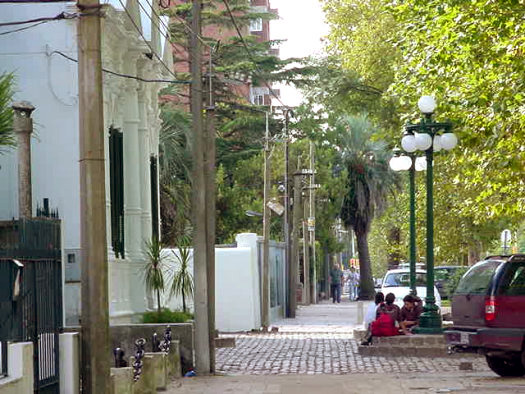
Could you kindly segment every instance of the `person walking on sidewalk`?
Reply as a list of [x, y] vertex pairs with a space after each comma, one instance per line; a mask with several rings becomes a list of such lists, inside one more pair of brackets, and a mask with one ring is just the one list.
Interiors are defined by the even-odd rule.
[[330, 271], [330, 283], [333, 302], [340, 303], [341, 299], [341, 287], [342, 283], [343, 273], [338, 264], [334, 263]]

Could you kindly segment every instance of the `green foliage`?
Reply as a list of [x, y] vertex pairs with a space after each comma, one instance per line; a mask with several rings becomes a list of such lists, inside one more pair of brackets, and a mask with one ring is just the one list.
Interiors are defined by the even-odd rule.
[[159, 312], [147, 312], [142, 315], [142, 323], [148, 324], [155, 323], [183, 323], [189, 320], [193, 320], [193, 314], [181, 311], [172, 311], [168, 309], [164, 308]]
[[190, 221], [191, 171], [191, 148], [189, 136], [191, 128], [189, 114], [181, 109], [166, 104], [161, 107], [162, 126], [159, 137], [159, 177], [162, 232], [162, 239], [165, 244], [174, 245]]
[[449, 298], [450, 300], [453, 295], [459, 283], [459, 282], [468, 269], [468, 267], [459, 267], [455, 272], [447, 281], [445, 287], [445, 291]]
[[336, 139], [340, 149], [341, 159], [346, 169], [345, 190], [341, 212], [341, 218], [346, 226], [353, 229], [357, 238], [361, 277], [360, 286], [360, 299], [371, 299], [374, 294], [371, 265], [368, 247], [368, 237], [373, 219], [383, 211], [386, 205], [388, 194], [394, 192], [398, 184], [397, 174], [391, 171], [388, 164], [391, 154], [382, 141], [371, 141], [372, 134], [376, 134], [376, 130], [364, 115], [359, 117], [344, 117], [336, 126]]
[[15, 144], [12, 132], [13, 116], [13, 111], [10, 106], [13, 94], [13, 75], [5, 73], [0, 75], [0, 154], [2, 146], [12, 146]]
[[194, 289], [193, 277], [189, 269], [189, 262], [191, 258], [191, 239], [187, 236], [182, 236], [178, 239], [177, 246], [179, 253], [172, 252], [179, 265], [173, 272], [172, 283], [170, 290], [170, 297], [175, 296], [179, 296], [182, 298], [183, 306], [183, 313], [187, 312], [186, 300], [193, 297]]
[[165, 289], [165, 283], [164, 276], [165, 270], [164, 261], [164, 257], [162, 253], [162, 243], [154, 237], [151, 241], [146, 241], [146, 253], [148, 260], [143, 269], [143, 277], [147, 292], [149, 293], [156, 292], [158, 313], [160, 314], [161, 310], [161, 303], [160, 298]]

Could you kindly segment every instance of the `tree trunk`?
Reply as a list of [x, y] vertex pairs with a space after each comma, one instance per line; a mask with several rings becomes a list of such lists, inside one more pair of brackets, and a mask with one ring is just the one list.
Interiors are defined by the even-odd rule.
[[369, 252], [368, 243], [368, 232], [356, 232], [358, 254], [360, 267], [360, 279], [359, 300], [373, 300], [375, 295]]
[[185, 281], [183, 278], [182, 289], [183, 289], [182, 292], [182, 298], [183, 308], [183, 312], [186, 313], [186, 308], [185, 293], [184, 288], [185, 290]]
[[156, 291], [157, 295], [157, 306], [158, 312], [160, 315], [161, 311], [160, 294], [160, 291], [158, 290]]

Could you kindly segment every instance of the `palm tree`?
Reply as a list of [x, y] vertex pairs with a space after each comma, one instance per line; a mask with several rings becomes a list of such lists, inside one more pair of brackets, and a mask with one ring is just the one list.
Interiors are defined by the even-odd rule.
[[179, 254], [172, 251], [180, 266], [174, 270], [172, 284], [170, 292], [170, 297], [174, 296], [181, 296], [183, 304], [183, 312], [187, 313], [186, 299], [192, 298], [194, 289], [193, 278], [189, 270], [189, 262], [191, 257], [190, 238], [186, 235], [182, 235], [177, 243]]
[[148, 259], [143, 273], [144, 277], [144, 280], [148, 293], [155, 292], [157, 300], [157, 309], [160, 316], [161, 311], [161, 302], [160, 298], [161, 294], [165, 289], [164, 273], [165, 269], [163, 261], [164, 259], [162, 252], [163, 244], [154, 236], [151, 241], [146, 241], [146, 252]]
[[0, 77], [0, 148], [3, 146], [10, 146], [14, 145], [14, 141], [12, 132], [13, 116], [13, 112], [10, 106], [13, 92], [13, 75], [4, 73]]
[[346, 189], [342, 204], [341, 217], [347, 228], [351, 227], [355, 232], [357, 240], [357, 246], [360, 264], [360, 299], [369, 300], [374, 298], [374, 289], [368, 244], [368, 236], [371, 224], [375, 216], [380, 214], [386, 204], [388, 194], [399, 186], [397, 174], [390, 170], [388, 163], [390, 152], [383, 141], [374, 141], [373, 137], [377, 132], [365, 115], [341, 118], [336, 127], [336, 134], [340, 148], [342, 162], [347, 170]]

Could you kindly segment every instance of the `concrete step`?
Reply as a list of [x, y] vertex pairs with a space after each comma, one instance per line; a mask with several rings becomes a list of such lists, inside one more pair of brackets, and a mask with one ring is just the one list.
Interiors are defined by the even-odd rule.
[[444, 357], [463, 358], [480, 357], [479, 355], [467, 353], [456, 353], [449, 355], [446, 347], [412, 347], [400, 346], [380, 347], [371, 345], [369, 346], [358, 346], [358, 352], [361, 356], [370, 357], [422, 357], [431, 358]]
[[447, 347], [445, 339], [443, 335], [397, 335], [399, 336], [385, 337], [372, 337], [372, 345], [376, 347], [412, 347], [414, 348], [419, 347], [423, 347], [427, 348], [432, 347]]

